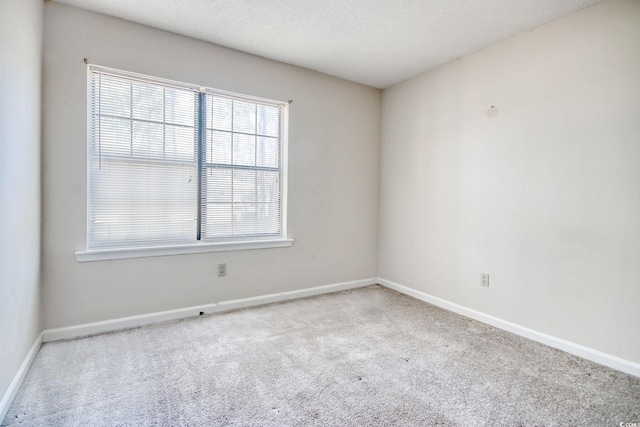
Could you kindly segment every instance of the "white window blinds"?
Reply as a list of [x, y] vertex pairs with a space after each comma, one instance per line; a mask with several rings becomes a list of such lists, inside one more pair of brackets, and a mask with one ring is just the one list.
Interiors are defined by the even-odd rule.
[[284, 104], [228, 94], [126, 73], [90, 66], [88, 241], [88, 249], [194, 243], [201, 241], [253, 240], [283, 235], [283, 116]]
[[280, 235], [281, 227], [281, 204], [280, 155], [282, 119], [281, 107], [277, 105], [259, 104], [210, 94], [205, 96], [206, 108], [206, 158], [203, 185], [207, 188], [202, 193], [204, 209], [203, 214], [206, 218], [203, 222], [203, 239], [239, 236], [269, 236]]

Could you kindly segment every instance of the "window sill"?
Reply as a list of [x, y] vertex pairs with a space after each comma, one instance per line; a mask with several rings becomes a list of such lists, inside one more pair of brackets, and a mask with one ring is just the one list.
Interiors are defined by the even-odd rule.
[[110, 260], [173, 255], [226, 251], [258, 249], [285, 247], [290, 247], [293, 243], [293, 239], [280, 238], [277, 239], [228, 242], [206, 243], [189, 244], [181, 245], [159, 246], [105, 249], [78, 251], [74, 253], [78, 262], [86, 262]]

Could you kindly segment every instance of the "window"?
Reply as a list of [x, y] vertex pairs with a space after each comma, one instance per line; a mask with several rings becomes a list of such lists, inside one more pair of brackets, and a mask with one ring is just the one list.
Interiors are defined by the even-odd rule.
[[196, 245], [231, 249], [238, 243], [259, 242], [286, 241], [286, 128], [288, 104], [128, 73], [90, 65], [89, 70], [88, 212], [87, 253], [126, 248]]

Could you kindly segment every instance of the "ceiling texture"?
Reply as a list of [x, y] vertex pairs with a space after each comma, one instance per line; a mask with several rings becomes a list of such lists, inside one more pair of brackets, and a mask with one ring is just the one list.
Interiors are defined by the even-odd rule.
[[61, 3], [94, 11], [210, 42], [271, 59], [299, 66], [378, 88], [385, 88], [517, 34], [594, 4], [603, 0], [55, 0]]

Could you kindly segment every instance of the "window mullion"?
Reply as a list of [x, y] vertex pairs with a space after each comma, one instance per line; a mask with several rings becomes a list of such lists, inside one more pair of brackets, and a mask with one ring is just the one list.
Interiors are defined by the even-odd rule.
[[134, 153], [133, 144], [134, 146], [133, 139], [134, 130], [133, 115], [133, 84], [131, 81], [129, 84], [130, 91], [129, 104], [130, 121], [129, 125], [130, 135], [129, 133], [130, 141], [130, 155], [132, 158]]
[[[231, 217], [230, 221], [231, 227], [231, 234], [233, 237], [235, 228], [234, 213], [235, 202], [234, 199], [234, 182], [235, 168], [231, 168]], [[234, 110], [235, 100], [232, 100], [231, 105], [231, 143], [230, 164], [234, 166], [234, 140], [235, 136], [234, 129]]]
[[166, 158], [166, 122], [167, 124], [166, 115], [167, 104], [166, 97], [166, 88], [163, 88], [163, 145], [162, 149], [163, 155], [163, 159]]
[[203, 192], [206, 192], [206, 184], [204, 181], [206, 178], [206, 173], [203, 173], [203, 165], [205, 152], [206, 138], [205, 105], [205, 94], [199, 91], [197, 101], [197, 144], [198, 174], [197, 207], [197, 240], [200, 241], [202, 236], [202, 230], [203, 210], [205, 207], [202, 202], [205, 195]]
[[258, 106], [256, 103], [254, 111], [255, 116], [254, 127], [254, 191], [254, 210], [255, 214], [254, 221], [254, 233], [258, 233], [258, 173], [255, 167], [259, 164], [257, 160], [258, 156], [258, 145], [257, 141], [258, 125]]

